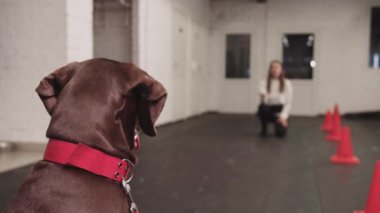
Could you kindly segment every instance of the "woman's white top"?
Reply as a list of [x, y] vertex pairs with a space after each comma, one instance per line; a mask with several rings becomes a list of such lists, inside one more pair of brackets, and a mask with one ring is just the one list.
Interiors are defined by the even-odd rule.
[[284, 85], [284, 91], [280, 93], [280, 81], [277, 79], [273, 79], [272, 78], [271, 83], [270, 93], [268, 93], [267, 88], [267, 81], [263, 79], [260, 83], [259, 89], [259, 93], [263, 95], [264, 97], [264, 104], [271, 105], [279, 105], [279, 104], [283, 105], [283, 108], [279, 116], [284, 119], [288, 119], [291, 107], [293, 95], [293, 89], [290, 80], [286, 79], [285, 78]]

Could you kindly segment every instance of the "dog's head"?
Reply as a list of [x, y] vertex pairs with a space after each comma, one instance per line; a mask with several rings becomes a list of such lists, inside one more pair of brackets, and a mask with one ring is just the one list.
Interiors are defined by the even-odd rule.
[[122, 125], [126, 128], [125, 131], [130, 131], [135, 130], [134, 126], [135, 127], [139, 128], [146, 134], [150, 136], [156, 136], [156, 130], [154, 125], [160, 114], [165, 104], [167, 96], [166, 90], [159, 82], [155, 80], [144, 71], [132, 64], [123, 64], [124, 69], [127, 73], [127, 77], [126, 79], [128, 87], [127, 91], [131, 91], [126, 95], [126, 105], [122, 113], [125, 113], [123, 122], [126, 122]]
[[[135, 130], [138, 125], [148, 136], [156, 136], [155, 123], [164, 107], [167, 95], [165, 88], [157, 81], [145, 72], [134, 65], [129, 63], [122, 63], [105, 59], [93, 59], [88, 61], [71, 63], [57, 70], [44, 78], [40, 83], [36, 90], [46, 109], [52, 117], [52, 121], [49, 128], [53, 129], [54, 134], [70, 139], [74, 134], [78, 134], [87, 137], [79, 131], [75, 132], [75, 129], [68, 129], [64, 124], [73, 121], [65, 120], [65, 117], [75, 118], [84, 114], [90, 114], [93, 116], [85, 117], [86, 121], [76, 120], [74, 126], [80, 128], [89, 127], [93, 123], [108, 131], [102, 131], [103, 137], [120, 140], [120, 138], [126, 138], [130, 148], [134, 147], [134, 140]], [[72, 107], [73, 103], [80, 106], [91, 105], [86, 112], [84, 111], [80, 112], [79, 107]], [[113, 146], [120, 146], [114, 149], [123, 149], [120, 144], [110, 144]], [[94, 107], [94, 103], [105, 103], [95, 105]], [[106, 128], [114, 128], [110, 130]], [[62, 131], [59, 128], [66, 130]]]

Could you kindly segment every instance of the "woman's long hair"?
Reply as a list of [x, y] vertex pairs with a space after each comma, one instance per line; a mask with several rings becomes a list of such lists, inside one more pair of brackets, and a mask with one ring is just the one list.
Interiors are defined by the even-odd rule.
[[278, 60], [272, 60], [270, 64], [268, 69], [267, 80], [267, 89], [268, 93], [270, 93], [271, 85], [271, 81], [272, 77], [271, 73], [271, 69], [274, 64], [279, 64], [281, 66], [281, 70], [282, 70], [280, 75], [279, 78], [280, 85], [279, 90], [281, 92], [283, 92], [285, 87], [285, 79], [284, 75], [283, 64]]

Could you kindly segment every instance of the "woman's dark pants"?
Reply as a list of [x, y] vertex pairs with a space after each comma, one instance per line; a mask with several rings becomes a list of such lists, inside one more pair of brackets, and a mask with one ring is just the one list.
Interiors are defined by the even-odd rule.
[[268, 123], [274, 123], [275, 127], [275, 132], [276, 136], [280, 137], [284, 137], [285, 136], [287, 131], [287, 127], [285, 127], [277, 122], [278, 118], [277, 114], [281, 112], [283, 107], [283, 105], [270, 105], [260, 104], [258, 111], [258, 115], [260, 119], [261, 123], [261, 135], [265, 136], [267, 133], [267, 129]]

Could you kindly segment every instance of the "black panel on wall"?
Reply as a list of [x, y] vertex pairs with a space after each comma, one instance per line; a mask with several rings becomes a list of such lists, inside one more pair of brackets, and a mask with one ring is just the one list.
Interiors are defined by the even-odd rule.
[[226, 78], [249, 78], [250, 76], [250, 34], [228, 34], [226, 40]]
[[315, 38], [314, 34], [306, 33], [308, 34], [285, 34], [282, 41], [283, 45], [283, 61], [285, 72], [286, 77], [292, 79], [313, 79], [313, 69], [316, 65], [314, 58], [314, 44]]

